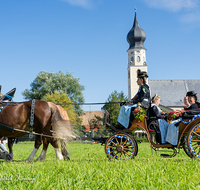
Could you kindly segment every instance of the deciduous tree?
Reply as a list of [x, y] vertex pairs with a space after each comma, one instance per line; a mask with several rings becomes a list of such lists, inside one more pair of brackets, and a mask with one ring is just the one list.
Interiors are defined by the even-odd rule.
[[[80, 78], [74, 78], [71, 73], [66, 72], [66, 74], [60, 71], [57, 73], [51, 72], [41, 71], [30, 85], [31, 89], [30, 90], [26, 89], [25, 90], [22, 94], [24, 98], [29, 100], [31, 99], [35, 99], [42, 100], [45, 95], [49, 93], [49, 94], [57, 92], [63, 93], [67, 94], [68, 98], [74, 103], [84, 103], [84, 100], [82, 92], [84, 90], [84, 86], [80, 84], [79, 79]], [[79, 115], [83, 112], [79, 105], [75, 105], [74, 108], [76, 113]]]
[[63, 93], [61, 94], [60, 92], [56, 92], [53, 94], [52, 92], [51, 94], [49, 93], [44, 96], [43, 96], [42, 100], [49, 102], [54, 102], [52, 103], [58, 104], [63, 107], [66, 111], [68, 115], [71, 122], [76, 123], [78, 115], [77, 117], [77, 115], [74, 110], [74, 107], [71, 103], [70, 105], [71, 101], [70, 99], [69, 99], [67, 94]]
[[111, 125], [115, 126], [118, 125], [117, 119], [119, 114], [120, 108], [120, 103], [112, 104], [114, 102], [124, 102], [128, 101], [128, 97], [122, 92], [118, 93], [116, 90], [110, 94], [106, 102], [107, 103], [112, 103], [110, 104], [105, 104], [103, 107], [103, 109], [108, 111], [109, 112], [111, 121], [110, 120]]

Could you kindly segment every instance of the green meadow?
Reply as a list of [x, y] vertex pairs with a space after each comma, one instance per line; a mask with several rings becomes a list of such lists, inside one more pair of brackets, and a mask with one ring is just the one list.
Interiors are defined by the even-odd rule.
[[[199, 160], [191, 159], [181, 150], [177, 156], [173, 158], [162, 158], [159, 152], [152, 152], [148, 143], [138, 143], [139, 151], [135, 159], [124, 161], [110, 161], [108, 160], [104, 151], [104, 147], [99, 144], [87, 144], [76, 142], [72, 142], [67, 145], [67, 147], [70, 152], [70, 161], [57, 161], [54, 150], [50, 145], [47, 152], [47, 156], [45, 162], [37, 162], [27, 163], [24, 161], [30, 154], [34, 146], [33, 142], [15, 144], [13, 148], [14, 152], [14, 158], [13, 162], [5, 162], [4, 160], [0, 160], [0, 189], [16, 189], [14, 190], [23, 189], [68, 189], [87, 189], [85, 190], [101, 189], [105, 190], [110, 189], [116, 190], [117, 189], [149, 189], [153, 190], [158, 189], [163, 190], [178, 189], [182, 190], [187, 189], [200, 189], [200, 176], [199, 172], [200, 164]], [[40, 148], [35, 158], [36, 159], [39, 155], [42, 149]]]

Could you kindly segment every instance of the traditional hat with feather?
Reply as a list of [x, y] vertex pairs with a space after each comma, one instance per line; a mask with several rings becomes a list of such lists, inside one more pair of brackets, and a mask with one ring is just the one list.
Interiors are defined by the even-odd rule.
[[146, 71], [141, 71], [139, 68], [137, 71], [137, 76], [138, 78], [147, 77], [148, 79], [148, 75]]

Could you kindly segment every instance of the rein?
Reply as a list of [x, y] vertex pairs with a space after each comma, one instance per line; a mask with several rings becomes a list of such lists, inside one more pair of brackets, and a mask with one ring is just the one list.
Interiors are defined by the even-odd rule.
[[185, 112], [193, 111], [196, 110], [200, 110], [200, 108], [196, 108], [198, 109], [193, 109], [185, 110]]
[[[33, 136], [33, 134], [36, 135], [47, 137], [54, 138], [53, 136], [41, 134], [39, 133], [37, 133], [33, 131], [32, 132], [24, 130], [18, 129], [14, 129], [14, 131], [24, 132], [29, 134], [30, 137], [31, 132]], [[67, 139], [60, 137], [56, 137], [56, 139], [60, 139], [65, 140]]]

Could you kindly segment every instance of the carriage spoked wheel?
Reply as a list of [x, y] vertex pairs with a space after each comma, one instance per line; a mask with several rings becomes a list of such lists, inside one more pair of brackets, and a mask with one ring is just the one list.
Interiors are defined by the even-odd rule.
[[187, 138], [187, 145], [189, 149], [189, 151], [193, 156], [195, 158], [200, 159], [200, 123], [198, 123], [193, 126], [191, 128], [188, 133]]
[[137, 142], [135, 141], [133, 137], [128, 134], [124, 133], [116, 133], [108, 138], [105, 144], [105, 152], [107, 156], [110, 160], [126, 160], [134, 158], [137, 154], [138, 150]]
[[191, 158], [193, 158], [193, 155], [190, 151], [187, 144], [187, 136], [181, 138], [183, 138], [183, 148], [186, 154]]

